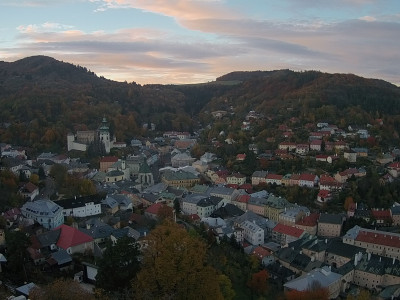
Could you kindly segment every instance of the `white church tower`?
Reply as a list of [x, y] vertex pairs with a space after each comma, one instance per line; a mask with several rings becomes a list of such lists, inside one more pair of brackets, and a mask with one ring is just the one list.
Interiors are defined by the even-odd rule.
[[110, 153], [111, 145], [110, 135], [108, 122], [107, 121], [105, 117], [103, 117], [103, 120], [99, 128], [99, 137], [100, 141], [104, 144], [106, 153]]

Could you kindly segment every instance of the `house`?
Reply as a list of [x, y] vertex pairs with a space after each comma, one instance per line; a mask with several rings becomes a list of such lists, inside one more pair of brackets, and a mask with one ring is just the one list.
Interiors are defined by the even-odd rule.
[[239, 161], [244, 161], [246, 157], [246, 154], [244, 153], [242, 154], [237, 154], [236, 156], [236, 160]]
[[163, 172], [161, 176], [161, 181], [166, 184], [170, 186], [179, 187], [183, 187], [188, 188], [194, 186], [194, 185], [199, 183], [200, 181], [199, 177], [190, 172], [185, 171], [181, 170], [177, 171], [168, 170], [164, 172]]
[[260, 227], [254, 222], [251, 222], [247, 220], [238, 225], [244, 230], [244, 239], [253, 245], [260, 245], [264, 243], [264, 230]]
[[333, 214], [321, 213], [318, 222], [318, 229], [317, 234], [318, 236], [329, 237], [338, 237], [341, 235], [341, 231], [343, 223], [343, 218], [342, 216], [337, 214]]
[[63, 210], [61, 206], [50, 200], [46, 199], [41, 199], [31, 202], [32, 201], [27, 202], [22, 206], [21, 211], [22, 214], [25, 218], [32, 219], [47, 229], [52, 229], [57, 227], [64, 223], [64, 219]]
[[268, 174], [266, 177], [266, 183], [270, 184], [281, 185], [282, 185], [282, 181], [283, 175], [275, 174]]
[[172, 157], [171, 158], [171, 163], [172, 167], [179, 167], [190, 166], [196, 159], [192, 157], [186, 152], [182, 153], [180, 153], [175, 155]]
[[226, 179], [227, 184], [234, 184], [241, 185], [246, 183], [246, 176], [242, 174], [238, 173], [234, 173], [232, 174], [227, 176]]
[[269, 250], [261, 246], [257, 246], [252, 250], [251, 255], [255, 257], [260, 261], [263, 266], [266, 266], [271, 264], [275, 262], [275, 259], [273, 255], [272, 251]]
[[236, 189], [225, 187], [219, 186], [214, 187], [210, 188], [209, 193], [210, 196], [222, 197], [225, 204], [230, 203], [236, 199], [239, 195], [239, 191]]
[[181, 202], [181, 209], [184, 214], [188, 215], [197, 214], [197, 203], [202, 199], [206, 198], [208, 196], [204, 194], [200, 194], [194, 193], [193, 194], [189, 194], [184, 197]]
[[283, 246], [300, 238], [305, 234], [305, 231], [299, 228], [298, 228], [291, 226], [278, 223], [274, 228], [272, 231], [272, 238], [274, 242], [281, 244], [279, 245]]
[[293, 206], [287, 199], [270, 194], [267, 199], [266, 205], [265, 208], [265, 212], [264, 216], [269, 219], [278, 222], [280, 213], [289, 208]]
[[100, 166], [99, 171], [103, 172], [107, 172], [109, 168], [110, 167], [115, 163], [118, 161], [118, 157], [112, 156], [105, 156], [100, 159]]
[[317, 196], [317, 201], [322, 204], [323, 204], [332, 200], [332, 195], [330, 190], [320, 190]]
[[101, 199], [99, 195], [91, 195], [87, 196], [76, 197], [67, 199], [63, 199], [56, 202], [63, 208], [63, 214], [66, 218], [67, 216], [80, 217], [86, 217], [101, 214]]
[[296, 147], [296, 154], [303, 155], [307, 154], [309, 151], [309, 144], [297, 144]]
[[114, 230], [114, 228], [100, 220], [99, 218], [91, 218], [85, 222], [85, 228], [80, 228], [80, 232], [81, 231], [88, 235], [92, 237], [95, 243], [99, 244], [104, 242], [109, 239], [111, 235]]
[[224, 202], [223, 203], [223, 198], [214, 196], [209, 196], [211, 197], [203, 198], [197, 202], [197, 214], [200, 218], [204, 218], [210, 216], [214, 211], [223, 206]]
[[291, 142], [283, 142], [279, 144], [278, 147], [279, 150], [285, 150], [290, 152], [296, 149], [296, 144]]
[[57, 242], [57, 246], [58, 248], [66, 250], [68, 254], [83, 253], [93, 253], [94, 245], [92, 237], [73, 227], [67, 225], [64, 224], [52, 230], [60, 230], [60, 234], [59, 238]]
[[[144, 215], [149, 218], [151, 219], [158, 220], [161, 214], [159, 213], [164, 209], [165, 209], [167, 213], [171, 215], [171, 218], [173, 213], [172, 208], [169, 207], [164, 204], [160, 203], [156, 203], [154, 204], [153, 204], [146, 209]], [[162, 216], [165, 217], [165, 216], [166, 215]]]
[[335, 299], [339, 296], [340, 292], [342, 275], [331, 271], [331, 268], [327, 266], [315, 269], [306, 274], [303, 275], [284, 284], [284, 290], [287, 291], [295, 290], [300, 291], [304, 291], [308, 289], [316, 283], [319, 286], [328, 290], [329, 294], [329, 299]]
[[372, 216], [375, 220], [375, 225], [380, 226], [387, 226], [391, 225], [393, 221], [392, 222], [391, 210], [387, 209], [388, 210], [380, 209], [371, 209], [371, 214]]
[[390, 175], [391, 175], [395, 178], [399, 177], [400, 173], [400, 162], [393, 162], [389, 164], [387, 168]]
[[19, 194], [26, 199], [29, 199], [31, 202], [36, 197], [39, 195], [39, 189], [37, 186], [30, 182], [29, 182], [25, 184], [24, 184], [20, 190], [19, 189]]
[[311, 235], [316, 235], [317, 231], [317, 226], [319, 217], [319, 213], [311, 213], [310, 215], [302, 217], [301, 219], [297, 220], [294, 226], [303, 230]]
[[307, 187], [312, 188], [318, 184], [319, 179], [317, 175], [306, 173], [302, 173], [301, 175], [300, 173], [299, 181], [298, 185], [303, 187]]
[[[315, 139], [310, 142], [310, 150], [313, 151], [318, 151], [318, 152], [322, 150], [322, 143], [323, 143], [321, 139]], [[321, 136], [322, 138], [322, 134], [320, 134]], [[311, 139], [311, 136], [310, 137]]]
[[389, 209], [391, 210], [391, 214], [393, 223], [393, 225], [400, 225], [400, 205], [394, 205]]
[[310, 211], [307, 207], [303, 206], [295, 205], [291, 207], [286, 209], [282, 212], [280, 213], [279, 218], [279, 223], [281, 223], [285, 225], [294, 226], [296, 222], [306, 216], [310, 215]]
[[337, 181], [334, 177], [327, 175], [322, 174], [318, 183], [319, 185], [320, 190], [329, 190], [327, 191], [341, 190], [343, 186], [343, 184]]
[[102, 207], [105, 211], [106, 212], [110, 214], [115, 214], [119, 209], [119, 204], [115, 199], [110, 196], [107, 195], [105, 199], [101, 201], [101, 205]]
[[266, 198], [256, 197], [250, 195], [250, 198], [248, 199], [247, 206], [247, 210], [251, 211], [259, 215], [263, 216], [265, 213], [265, 209], [267, 204], [267, 200]]
[[266, 177], [268, 174], [268, 172], [264, 171], [256, 171], [252, 174], [251, 178], [251, 182], [253, 186], [259, 185], [261, 183], [265, 183], [266, 181]]

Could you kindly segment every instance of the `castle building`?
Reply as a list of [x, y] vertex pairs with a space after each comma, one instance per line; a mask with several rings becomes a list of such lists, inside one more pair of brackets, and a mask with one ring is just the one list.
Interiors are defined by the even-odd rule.
[[76, 134], [68, 133], [67, 138], [67, 145], [68, 151], [74, 150], [81, 151], [86, 151], [91, 143], [96, 142], [94, 141], [99, 141], [104, 144], [105, 150], [107, 154], [110, 153], [111, 148], [113, 148], [114, 144], [118, 144], [118, 147], [120, 147], [120, 143], [116, 143], [116, 139], [110, 135], [109, 125], [105, 117], [104, 117], [98, 129], [98, 130], [77, 131]]

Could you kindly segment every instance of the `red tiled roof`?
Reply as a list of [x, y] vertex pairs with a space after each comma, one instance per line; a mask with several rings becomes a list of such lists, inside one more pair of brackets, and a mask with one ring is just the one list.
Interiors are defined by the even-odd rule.
[[266, 177], [266, 179], [281, 180], [282, 180], [283, 176], [284, 175], [274, 174], [268, 174]]
[[200, 217], [196, 214], [193, 214], [189, 215], [189, 218], [193, 221], [201, 220], [200, 219]]
[[271, 255], [271, 251], [268, 250], [260, 246], [257, 247], [253, 250], [252, 255], [255, 255], [258, 259], [262, 260], [265, 257]]
[[311, 181], [314, 182], [316, 175], [307, 173], [302, 173], [300, 176], [299, 180], [307, 181]]
[[116, 162], [118, 161], [118, 157], [112, 156], [107, 156], [105, 157], [104, 157], [100, 159], [100, 163], [105, 162]]
[[337, 182], [336, 179], [331, 176], [327, 175], [321, 175], [320, 178], [320, 183], [322, 184], [330, 182]]
[[31, 193], [37, 189], [38, 187], [32, 183], [31, 182], [27, 182], [29, 183], [25, 184], [24, 188], [30, 193]]
[[319, 213], [311, 213], [310, 215], [305, 217], [301, 219], [296, 222], [296, 225], [307, 226], [312, 227], [317, 225], [317, 222], [319, 218]]
[[376, 219], [390, 219], [391, 217], [391, 211], [389, 210], [380, 210], [372, 209], [371, 212], [372, 216]]
[[390, 164], [389, 165], [388, 167], [392, 169], [400, 169], [400, 162], [394, 162]]
[[290, 178], [290, 180], [299, 180], [301, 175], [299, 174], [292, 174]]
[[274, 227], [273, 231], [290, 236], [296, 237], [298, 238], [303, 234], [304, 230], [294, 227], [279, 223]]
[[320, 139], [311, 141], [310, 145], [322, 145], [322, 140], [318, 140]]
[[318, 194], [318, 197], [324, 198], [328, 198], [326, 197], [330, 196], [330, 191], [326, 190], [320, 190]]
[[145, 212], [150, 213], [156, 215], [157, 215], [159, 210], [163, 205], [162, 203], [157, 203], [153, 204], [146, 209]]
[[60, 235], [58, 240], [57, 242], [57, 246], [65, 250], [66, 250], [70, 247], [71, 247], [89, 242], [93, 241], [92, 237], [84, 233], [73, 227], [63, 224], [52, 230], [56, 230], [61, 229]]
[[396, 235], [386, 234], [374, 231], [360, 231], [355, 240], [357, 241], [380, 245], [385, 246], [400, 248], [400, 237]]
[[231, 188], [238, 189], [239, 187], [239, 185], [237, 184], [227, 184], [226, 187]]
[[240, 195], [238, 198], [237, 202], [248, 203], [248, 199], [249, 200], [251, 196], [249, 195]]

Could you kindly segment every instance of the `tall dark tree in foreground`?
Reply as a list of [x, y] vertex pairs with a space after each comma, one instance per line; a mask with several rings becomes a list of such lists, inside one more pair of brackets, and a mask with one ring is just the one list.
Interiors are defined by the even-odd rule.
[[140, 253], [134, 239], [128, 237], [120, 238], [114, 246], [110, 242], [103, 254], [103, 258], [99, 262], [99, 269], [96, 278], [96, 286], [107, 291], [118, 291], [130, 288], [130, 282], [136, 275], [140, 267], [138, 257]]
[[206, 251], [206, 244], [198, 238], [190, 236], [187, 231], [171, 221], [166, 220], [165, 222], [157, 227], [148, 235], [147, 240], [148, 245], [143, 254], [143, 263], [142, 268], [137, 277], [137, 282], [132, 282], [136, 292], [137, 299], [223, 299], [220, 287], [220, 281], [216, 270], [209, 266], [205, 265]]

